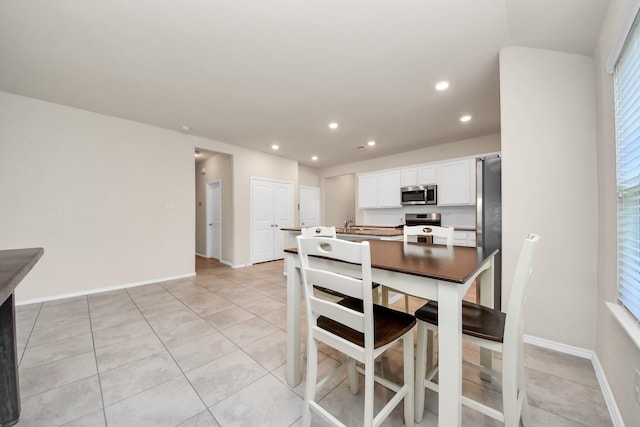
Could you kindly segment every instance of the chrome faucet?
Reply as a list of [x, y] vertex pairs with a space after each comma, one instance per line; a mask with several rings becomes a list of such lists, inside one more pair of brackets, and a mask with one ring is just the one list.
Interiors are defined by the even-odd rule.
[[350, 226], [350, 224], [353, 224], [354, 220], [354, 219], [348, 216], [347, 216], [344, 221], [344, 228], [347, 232], [349, 230]]

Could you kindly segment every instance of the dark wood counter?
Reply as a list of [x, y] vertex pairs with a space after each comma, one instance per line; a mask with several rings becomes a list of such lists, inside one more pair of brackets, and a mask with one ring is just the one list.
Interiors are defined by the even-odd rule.
[[[371, 262], [372, 268], [376, 268], [419, 276], [461, 284], [465, 282], [478, 271], [483, 261], [497, 251], [485, 251], [481, 248], [411, 243], [405, 244], [401, 241], [369, 240], [371, 255]], [[284, 252], [297, 253], [297, 248], [287, 248]]]
[[14, 291], [17, 286], [37, 262], [44, 252], [42, 248], [30, 248], [32, 249], [0, 250], [0, 381], [0, 425], [7, 426], [13, 425], [18, 421], [20, 413], [20, 401], [16, 337]]
[[[402, 239], [403, 233], [403, 229], [385, 228], [369, 228], [357, 226], [353, 226], [348, 229], [340, 228], [336, 228], [336, 233], [339, 235], [362, 236], [369, 236], [381, 238], [388, 238], [393, 237]], [[283, 231], [296, 232], [301, 232], [301, 227], [292, 227], [290, 228], [282, 228]]]

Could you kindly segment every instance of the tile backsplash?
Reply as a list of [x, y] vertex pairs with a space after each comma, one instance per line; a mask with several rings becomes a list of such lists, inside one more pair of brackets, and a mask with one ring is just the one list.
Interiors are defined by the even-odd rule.
[[368, 209], [360, 210], [356, 219], [356, 224], [371, 225], [377, 225], [396, 226], [405, 222], [405, 214], [410, 213], [429, 213], [434, 212], [441, 213], [443, 226], [466, 227], [475, 228], [476, 214], [475, 206], [460, 206], [454, 207], [450, 206], [444, 207], [426, 206], [419, 206], [385, 209]]

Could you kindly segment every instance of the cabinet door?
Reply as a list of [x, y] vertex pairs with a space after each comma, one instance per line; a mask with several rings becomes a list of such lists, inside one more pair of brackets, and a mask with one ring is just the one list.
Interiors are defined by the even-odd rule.
[[401, 170], [401, 187], [409, 186], [418, 185], [418, 172], [417, 168], [410, 168]]
[[436, 184], [436, 166], [424, 166], [417, 169], [417, 175], [418, 185], [431, 184]]
[[438, 189], [438, 205], [471, 205], [475, 204], [475, 163], [474, 159], [465, 160], [439, 164], [436, 168], [436, 174]]
[[[475, 232], [454, 230], [454, 234], [453, 243], [454, 246], [463, 246], [474, 247], [476, 246], [475, 241]], [[446, 245], [446, 239], [438, 237], [434, 237], [433, 241], [436, 244]]]
[[401, 207], [401, 196], [400, 191], [401, 185], [401, 176], [400, 171], [392, 171], [378, 174], [378, 207], [382, 208], [397, 207]]
[[359, 208], [374, 208], [378, 206], [378, 176], [374, 174], [369, 175], [364, 175], [358, 176], [358, 204]]

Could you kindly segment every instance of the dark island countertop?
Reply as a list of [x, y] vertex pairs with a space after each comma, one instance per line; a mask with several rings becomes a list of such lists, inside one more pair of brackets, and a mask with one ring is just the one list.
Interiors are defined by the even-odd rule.
[[[353, 226], [348, 229], [340, 228], [336, 228], [336, 233], [346, 235], [369, 236], [373, 236], [382, 238], [399, 237], [403, 236], [403, 229], [387, 228], [388, 227], [380, 228], [368, 228], [372, 226]], [[292, 227], [288, 228], [282, 228], [283, 231], [300, 232], [302, 228], [298, 227]]]
[[7, 250], [0, 250], [0, 303], [3, 303], [14, 291], [16, 287], [37, 262], [44, 252], [43, 248], [31, 248], [27, 249]]

